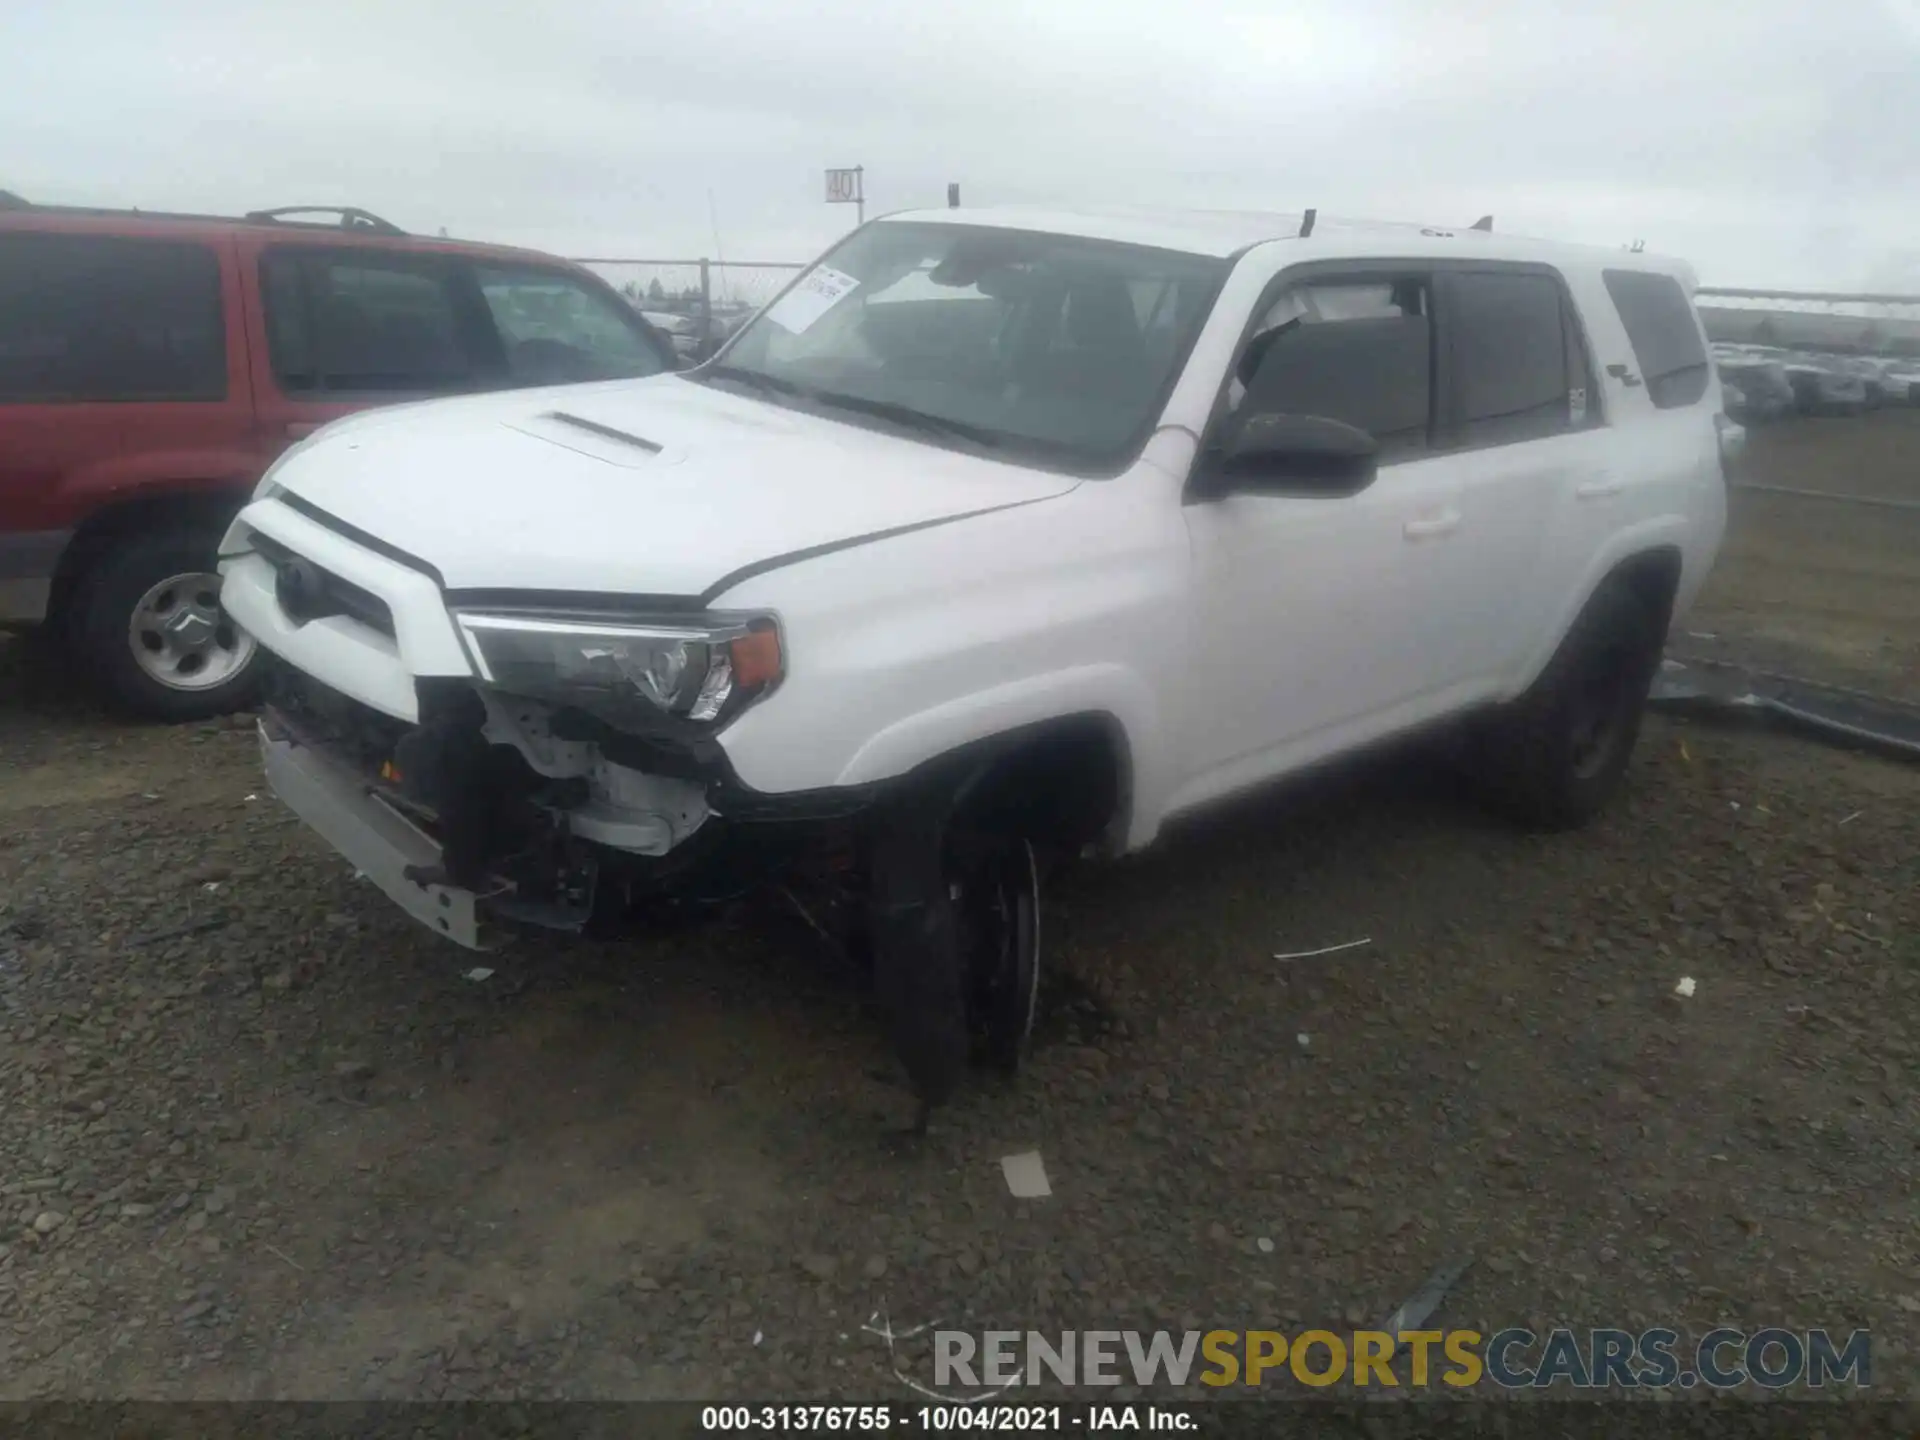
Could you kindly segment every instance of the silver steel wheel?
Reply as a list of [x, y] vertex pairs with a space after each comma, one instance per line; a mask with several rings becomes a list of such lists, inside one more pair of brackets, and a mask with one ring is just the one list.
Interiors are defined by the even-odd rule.
[[170, 689], [195, 692], [217, 687], [237, 675], [254, 654], [255, 642], [226, 617], [219, 604], [220, 576], [197, 571], [173, 576], [151, 587], [136, 604], [130, 621], [128, 639], [135, 661], [146, 675]]

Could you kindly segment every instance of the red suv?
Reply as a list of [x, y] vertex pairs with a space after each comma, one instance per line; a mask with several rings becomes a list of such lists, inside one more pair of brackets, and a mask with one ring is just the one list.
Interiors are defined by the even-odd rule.
[[50, 208], [19, 203], [0, 191], [0, 623], [47, 622], [105, 697], [127, 711], [172, 721], [201, 718], [246, 704], [254, 681], [254, 643], [220, 612], [214, 551], [227, 524], [275, 456], [329, 420], [372, 405], [473, 391], [653, 374], [676, 365], [671, 345], [605, 282], [566, 261], [524, 250], [412, 237], [361, 210], [281, 210], [224, 218]]

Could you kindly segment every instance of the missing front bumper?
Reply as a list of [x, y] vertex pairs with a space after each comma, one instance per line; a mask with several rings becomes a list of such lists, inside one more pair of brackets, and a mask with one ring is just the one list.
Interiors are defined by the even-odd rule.
[[482, 923], [477, 897], [471, 890], [411, 880], [407, 872], [436, 872], [442, 864], [442, 847], [377, 795], [363, 780], [310, 746], [273, 734], [263, 723], [260, 733], [266, 777], [275, 795], [393, 901], [434, 932], [470, 949], [495, 949], [503, 938]]

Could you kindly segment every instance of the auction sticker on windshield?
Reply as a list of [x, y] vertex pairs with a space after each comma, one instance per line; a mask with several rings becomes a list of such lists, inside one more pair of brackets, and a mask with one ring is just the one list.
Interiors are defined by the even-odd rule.
[[860, 283], [857, 278], [821, 265], [780, 298], [767, 312], [767, 317], [790, 333], [802, 334]]

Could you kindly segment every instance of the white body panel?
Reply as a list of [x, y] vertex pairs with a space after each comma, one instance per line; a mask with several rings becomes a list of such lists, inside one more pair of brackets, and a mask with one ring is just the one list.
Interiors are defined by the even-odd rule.
[[465, 398], [352, 420], [328, 435], [323, 457], [310, 445], [275, 472], [303, 501], [431, 566], [450, 589], [511, 589], [692, 596], [741, 567], [780, 554], [1061, 493], [1076, 480], [965, 455], [771, 405], [665, 374], [644, 379]]
[[[385, 600], [396, 620], [392, 639], [342, 617], [292, 627], [273, 605], [272, 567], [256, 555], [228, 561], [225, 601], [261, 643], [332, 686], [400, 718], [414, 718], [413, 677], [472, 674], [441, 588], [682, 601], [778, 616], [787, 670], [774, 694], [731, 720], [719, 738], [740, 781], [770, 795], [884, 781], [968, 742], [1065, 715], [1108, 716], [1124, 740], [1131, 804], [1115, 841], [1139, 848], [1175, 813], [1435, 718], [1524, 691], [1610, 568], [1650, 548], [1677, 547], [1683, 560], [1676, 614], [1696, 595], [1720, 542], [1726, 507], [1712, 416], [1719, 399], [1664, 412], [1607, 368], [1635, 360], [1600, 277], [1604, 268], [1658, 269], [1693, 287], [1685, 267], [1643, 256], [1573, 250], [1478, 232], [1325, 228], [1309, 239], [1260, 239], [1280, 232], [1259, 216], [1142, 219], [934, 211], [911, 220], [1009, 224], [1239, 256], [1142, 453], [1122, 474], [1090, 480], [964, 454], [671, 377], [413, 405], [332, 425], [276, 465], [227, 542], [237, 553], [255, 528]], [[1552, 265], [1566, 281], [1588, 335], [1601, 427], [1386, 466], [1368, 488], [1347, 498], [1184, 497], [1189, 469], [1256, 300], [1290, 266], [1326, 260], [1468, 256]], [[279, 490], [400, 554], [392, 559], [272, 498]]]

